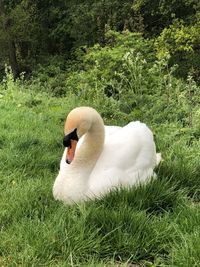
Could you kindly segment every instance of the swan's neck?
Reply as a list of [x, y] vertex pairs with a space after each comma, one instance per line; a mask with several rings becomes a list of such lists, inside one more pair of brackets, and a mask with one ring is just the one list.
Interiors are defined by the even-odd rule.
[[103, 149], [105, 136], [105, 130], [103, 122], [103, 120], [99, 118], [99, 120], [94, 121], [91, 127], [87, 133], [85, 135], [84, 140], [79, 149], [76, 153], [75, 156], [74, 160], [71, 165], [72, 168], [80, 169], [84, 169], [86, 171], [91, 172], [91, 171], [100, 155]]
[[63, 201], [66, 203], [72, 203], [86, 198], [89, 191], [89, 184], [88, 186], [90, 176], [93, 169], [103, 149], [104, 143], [105, 133], [104, 124], [102, 119], [99, 114], [92, 114], [92, 119], [90, 116], [91, 125], [90, 129], [86, 133], [84, 137], [84, 141], [79, 148], [75, 153], [75, 157], [70, 165], [66, 164], [66, 149], [63, 155], [60, 171], [58, 176], [54, 184], [54, 188], [53, 190], [55, 198]]

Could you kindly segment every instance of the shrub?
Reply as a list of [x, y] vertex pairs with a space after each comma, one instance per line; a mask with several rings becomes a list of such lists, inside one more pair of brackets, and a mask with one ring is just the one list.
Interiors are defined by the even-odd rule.
[[177, 69], [176, 74], [180, 77], [185, 77], [185, 79], [190, 72], [194, 77], [197, 82], [200, 83], [200, 59], [199, 55], [200, 33], [200, 21], [197, 17], [197, 23], [193, 25], [185, 25], [182, 20], [174, 20], [173, 24], [169, 27], [164, 29], [156, 40], [155, 45], [157, 52], [158, 58], [162, 58], [165, 53], [171, 54], [170, 64], [172, 65], [176, 62], [179, 66]]

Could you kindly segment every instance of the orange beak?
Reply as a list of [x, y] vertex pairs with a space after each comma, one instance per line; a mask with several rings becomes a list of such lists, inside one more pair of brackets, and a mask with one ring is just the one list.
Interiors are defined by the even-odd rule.
[[75, 153], [77, 142], [76, 140], [71, 140], [71, 149], [69, 146], [67, 149], [66, 162], [69, 164], [73, 161]]

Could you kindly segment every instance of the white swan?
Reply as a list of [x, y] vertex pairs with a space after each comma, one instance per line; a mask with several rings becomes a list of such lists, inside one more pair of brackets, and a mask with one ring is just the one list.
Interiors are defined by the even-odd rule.
[[123, 127], [111, 126], [104, 126], [103, 120], [95, 109], [88, 107], [79, 107], [70, 112], [66, 120], [64, 130], [65, 134], [64, 143], [66, 147], [60, 165], [60, 170], [53, 187], [53, 192], [54, 198], [62, 201], [67, 204], [83, 201], [90, 198], [100, 197], [114, 188], [124, 186], [129, 186], [137, 183], [146, 181], [150, 177], [154, 175], [153, 169], [161, 161], [161, 155], [156, 153], [152, 132], [145, 124], [138, 121], [130, 123]]

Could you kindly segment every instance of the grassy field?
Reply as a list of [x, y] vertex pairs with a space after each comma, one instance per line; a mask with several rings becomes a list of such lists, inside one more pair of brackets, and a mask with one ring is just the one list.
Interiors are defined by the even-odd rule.
[[[200, 177], [199, 173], [200, 147], [199, 140], [194, 135], [191, 129], [184, 128], [178, 123], [153, 123], [149, 125], [154, 132], [157, 148], [162, 154], [164, 160], [157, 170], [158, 178], [145, 185], [125, 191], [124, 190], [113, 192], [102, 199], [70, 207], [54, 200], [52, 194], [52, 186], [58, 171], [59, 163], [62, 153], [63, 123], [67, 113], [74, 107], [83, 104], [72, 96], [61, 98], [50, 97], [43, 94], [12, 90], [8, 92], [2, 92], [0, 100], [0, 243], [0, 266], [118, 266], [171, 266], [196, 267], [200, 266]], [[126, 118], [104, 118], [107, 123], [122, 125], [127, 124]]]

